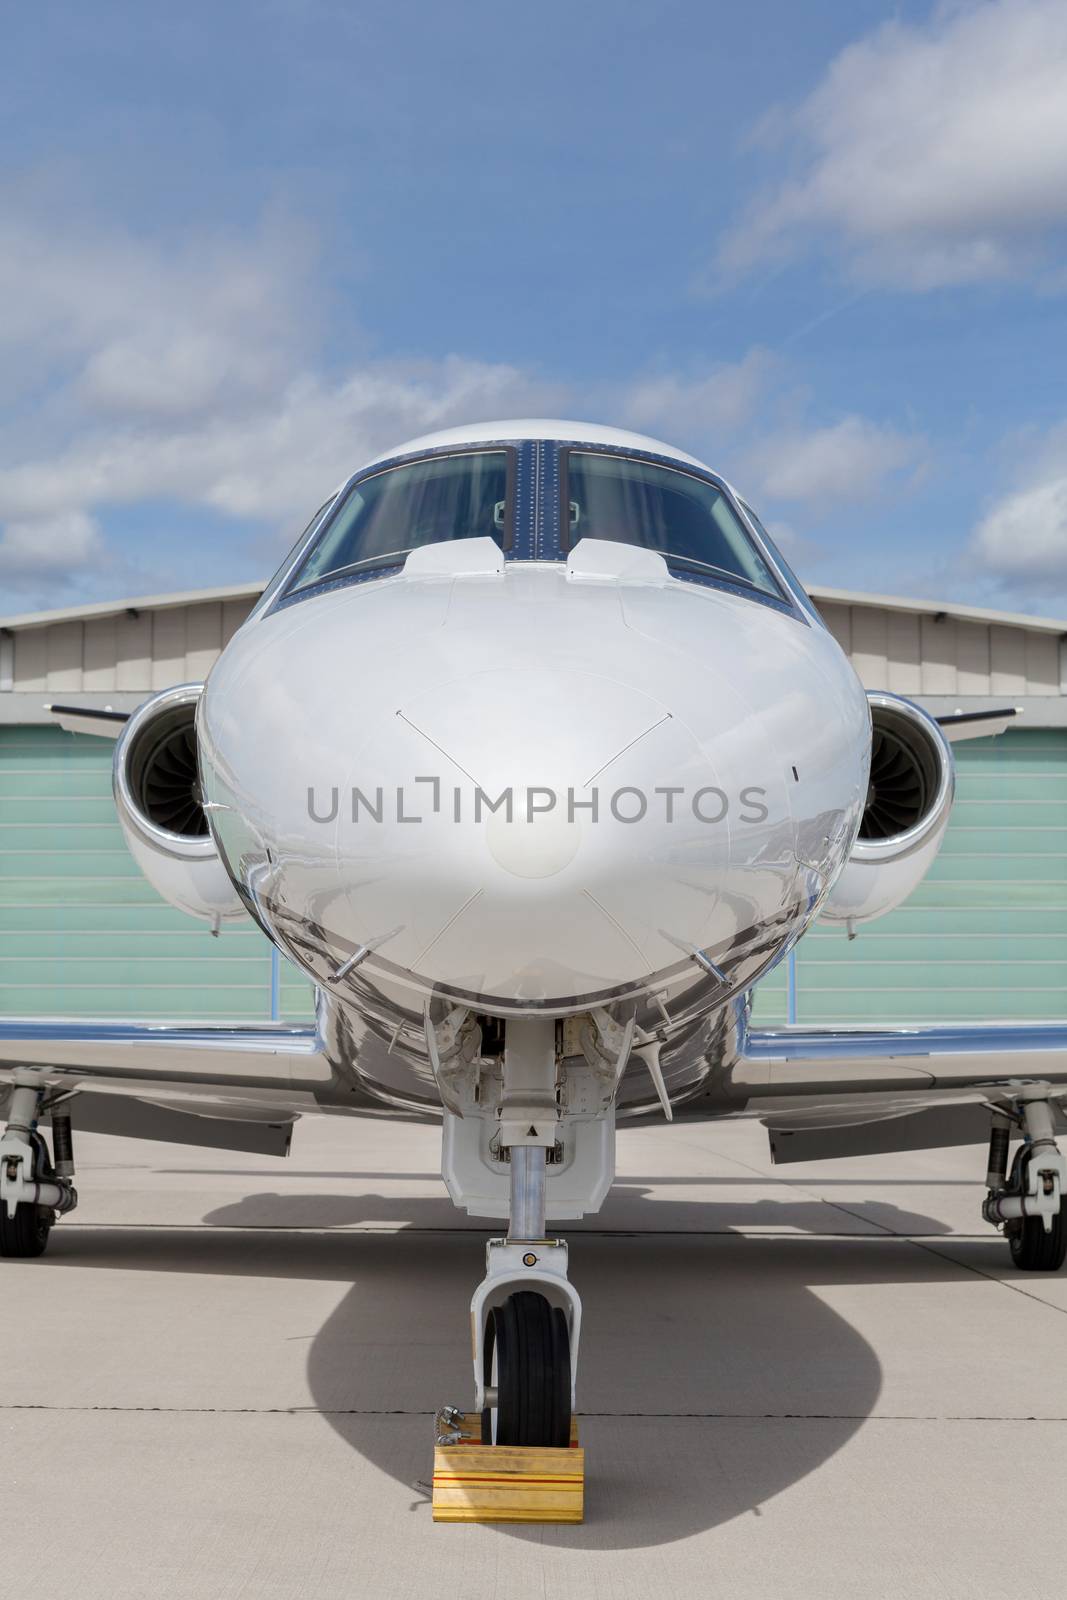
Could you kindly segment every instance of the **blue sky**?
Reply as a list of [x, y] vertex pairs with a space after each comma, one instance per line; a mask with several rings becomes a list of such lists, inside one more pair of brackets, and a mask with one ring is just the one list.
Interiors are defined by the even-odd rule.
[[1067, 614], [1067, 8], [1058, 0], [891, 7], [853, 0], [657, 4], [305, 3], [68, 6], [46, 3], [8, 16], [0, 75], [0, 611], [265, 576], [334, 482], [372, 453], [437, 424], [543, 411], [635, 426], [695, 450], [747, 493], [810, 582]]

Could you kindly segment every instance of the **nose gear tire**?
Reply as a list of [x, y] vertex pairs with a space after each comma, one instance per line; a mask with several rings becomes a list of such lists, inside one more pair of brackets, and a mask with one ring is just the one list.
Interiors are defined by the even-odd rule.
[[485, 1381], [496, 1389], [497, 1407], [482, 1412], [482, 1443], [516, 1446], [566, 1448], [571, 1440], [571, 1370], [569, 1337], [565, 1313], [536, 1291], [517, 1291], [488, 1313], [484, 1345]]

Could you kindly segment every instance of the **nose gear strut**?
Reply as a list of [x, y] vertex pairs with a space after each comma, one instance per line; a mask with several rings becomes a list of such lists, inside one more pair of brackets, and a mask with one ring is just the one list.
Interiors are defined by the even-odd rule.
[[486, 1276], [472, 1299], [476, 1409], [482, 1412], [484, 1443], [565, 1448], [569, 1442], [574, 1395], [574, 1375], [581, 1321], [581, 1301], [567, 1277], [567, 1243], [545, 1238], [548, 1153], [556, 1146], [561, 1109], [558, 1087], [562, 1066], [556, 1023], [548, 1019], [516, 1019], [507, 1021], [499, 1118], [499, 1145], [511, 1169], [508, 1237], [488, 1241]]

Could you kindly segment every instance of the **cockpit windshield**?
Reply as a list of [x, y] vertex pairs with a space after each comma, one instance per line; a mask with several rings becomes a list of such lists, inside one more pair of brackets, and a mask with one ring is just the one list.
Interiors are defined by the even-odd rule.
[[[742, 513], [726, 488], [698, 471], [592, 447], [566, 446], [559, 450], [560, 501], [541, 493], [522, 499], [523, 533], [518, 532], [514, 489], [522, 448], [474, 445], [368, 471], [316, 515], [305, 534], [305, 552], [285, 579], [279, 603], [379, 576], [403, 566], [408, 554], [417, 547], [490, 536], [513, 559], [528, 549], [528, 559], [561, 561], [583, 539], [614, 541], [660, 552], [675, 576], [716, 585], [738, 586], [785, 605], [796, 603], [789, 590], [790, 576], [768, 540], [747, 506]], [[525, 464], [523, 482], [545, 481]]]
[[453, 455], [441, 455], [383, 470], [359, 481], [350, 490], [290, 583], [290, 593], [394, 561], [399, 565], [415, 547], [453, 540], [489, 536], [506, 548], [510, 522], [508, 451], [488, 450]]
[[644, 547], [661, 553], [671, 564], [733, 581], [781, 599], [784, 593], [724, 493], [717, 485], [683, 470], [601, 452], [567, 450], [562, 477], [565, 519], [571, 549], [583, 538], [610, 540]]

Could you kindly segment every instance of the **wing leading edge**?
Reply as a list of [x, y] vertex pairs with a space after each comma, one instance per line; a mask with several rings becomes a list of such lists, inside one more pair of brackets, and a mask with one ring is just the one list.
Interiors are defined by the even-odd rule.
[[40, 1067], [59, 1077], [73, 1076], [81, 1080], [99, 1078], [117, 1081], [198, 1085], [237, 1090], [312, 1091], [330, 1082], [331, 1072], [315, 1027], [280, 1024], [243, 1025], [130, 1022], [64, 1021], [35, 1018], [0, 1018], [0, 1075], [19, 1067]]
[[1051, 1086], [1050, 1099], [1061, 1127], [1067, 1128], [1062, 1102], [1067, 1093], [1067, 1023], [1013, 1024], [962, 1024], [903, 1027], [747, 1028], [742, 1014], [738, 1021], [737, 1054], [729, 1075], [736, 1092], [745, 1093], [768, 1129], [774, 1162], [813, 1160], [981, 1142], [989, 1138], [989, 1108], [1005, 1108], [1014, 1101], [1011, 1084], [1036, 1079]]
[[[988, 1106], [1011, 1102], [1010, 1082], [1035, 1078], [1052, 1084], [1054, 1101], [1067, 1097], [1067, 1023], [946, 1025], [905, 1027], [750, 1028], [739, 1006], [734, 1045], [727, 1068], [731, 1097], [762, 1117], [771, 1134], [774, 1159], [788, 1161], [976, 1142], [988, 1135]], [[135, 1116], [138, 1135], [233, 1148], [287, 1147], [289, 1124], [302, 1110], [318, 1110], [317, 1093], [337, 1083], [314, 1026], [88, 1022], [0, 1019], [0, 1086], [20, 1068], [39, 1068], [57, 1092], [75, 1091], [84, 1094], [85, 1126], [97, 1131], [135, 1132], [134, 1113], [107, 1104], [119, 1095], [136, 1098], [144, 1109]], [[383, 1106], [358, 1091], [344, 1097], [352, 1109], [382, 1112]], [[723, 1114], [721, 1099], [714, 1108], [698, 1099], [679, 1109], [682, 1115]], [[228, 1144], [223, 1124], [254, 1124]]]
[[79, 1130], [280, 1156], [288, 1153], [294, 1121], [303, 1109], [315, 1109], [314, 1089], [331, 1079], [318, 1036], [312, 1027], [199, 1025], [17, 1019], [0, 1019], [0, 1109], [6, 1097], [6, 1087], [20, 1072], [36, 1072], [47, 1089], [41, 1116], [48, 1121], [52, 1105], [65, 1104]]
[[946, 1091], [1002, 1084], [1013, 1078], [1038, 1078], [1067, 1086], [1067, 1023], [1052, 1022], [1035, 1024], [957, 1024], [902, 1027], [738, 1028], [738, 1058], [744, 1082], [751, 1092], [829, 1094], [924, 1087]]

